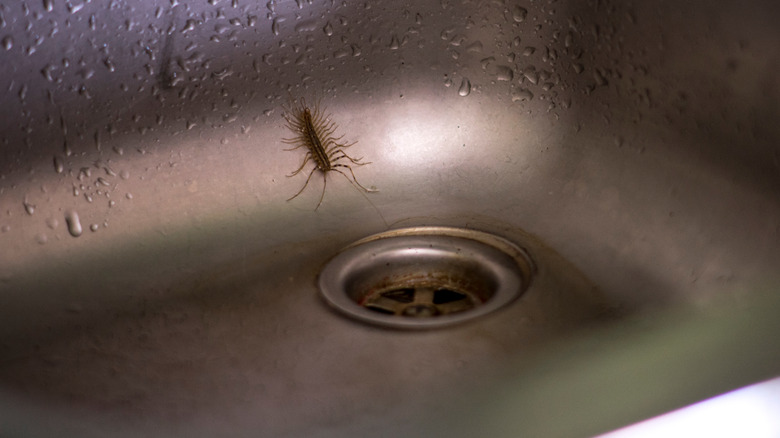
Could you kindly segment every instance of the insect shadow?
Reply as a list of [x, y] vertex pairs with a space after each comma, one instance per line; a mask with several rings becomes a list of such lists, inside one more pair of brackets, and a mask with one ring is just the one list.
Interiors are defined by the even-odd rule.
[[[291, 177], [300, 173], [309, 162], [313, 161], [315, 165], [309, 174], [304, 184], [298, 192], [286, 201], [290, 201], [300, 195], [308, 185], [314, 173], [318, 170], [322, 172], [324, 182], [321, 196], [315, 210], [319, 208], [323, 201], [327, 183], [327, 173], [336, 172], [341, 174], [355, 187], [367, 193], [377, 192], [378, 190], [365, 188], [356, 178], [351, 165], [361, 166], [372, 163], [362, 161], [363, 158], [353, 158], [344, 151], [358, 142], [347, 143], [342, 141], [343, 135], [336, 137], [335, 132], [337, 127], [328, 114], [324, 114], [320, 109], [320, 99], [316, 100], [312, 107], [307, 106], [305, 99], [301, 98], [297, 101], [291, 99], [287, 106], [283, 105], [284, 112], [283, 116], [287, 122], [286, 127], [294, 133], [294, 137], [281, 139], [283, 143], [295, 146], [284, 150], [291, 151], [304, 147], [307, 151], [305, 157], [299, 168], [287, 176]], [[341, 170], [345, 169], [349, 171], [349, 175]]]

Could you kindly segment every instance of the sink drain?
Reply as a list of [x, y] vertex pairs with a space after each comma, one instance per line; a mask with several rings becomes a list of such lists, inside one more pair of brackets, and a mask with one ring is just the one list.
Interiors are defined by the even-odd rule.
[[407, 328], [433, 328], [462, 322], [492, 312], [517, 298], [529, 285], [534, 268], [531, 260], [524, 250], [502, 238], [479, 231], [444, 227], [418, 227], [396, 230], [367, 237], [347, 247], [328, 263], [319, 276], [319, 288], [326, 302], [343, 313], [359, 320], [388, 327]]

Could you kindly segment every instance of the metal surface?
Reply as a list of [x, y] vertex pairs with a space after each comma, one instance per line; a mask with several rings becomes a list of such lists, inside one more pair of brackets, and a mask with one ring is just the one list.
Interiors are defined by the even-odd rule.
[[351, 245], [329, 261], [319, 276], [318, 284], [323, 297], [332, 307], [356, 319], [386, 327], [405, 328], [437, 328], [460, 323], [488, 314], [512, 302], [529, 286], [534, 265], [524, 250], [501, 238], [480, 231], [442, 227], [417, 227], [396, 230], [371, 236]]
[[[414, 435], [465, 419], [491, 430], [483, 436], [517, 436], [518, 429], [564, 436], [600, 433], [746, 384], [780, 375], [769, 305], [748, 311], [758, 289], [778, 293], [780, 257], [780, 53], [779, 5], [775, 0], [727, 1], [387, 2], [121, 1], [0, 0], [0, 423], [0, 436], [325, 436]], [[443, 330], [415, 332], [384, 330], [336, 317], [317, 297], [316, 276], [323, 264], [351, 241], [389, 229], [430, 225], [477, 229], [524, 244], [540, 269], [515, 308]], [[305, 157], [285, 150], [281, 104], [290, 98], [321, 99], [354, 154], [372, 163], [354, 168], [359, 182], [380, 191], [363, 195], [342, 178], [330, 178], [323, 204], [315, 210], [324, 183], [317, 173], [303, 194], [287, 202], [304, 183], [305, 172], [288, 178]], [[473, 412], [477, 400], [514, 400], [522, 409]], [[522, 410], [538, 422], [513, 423]], [[677, 325], [658, 315], [681, 311]]]

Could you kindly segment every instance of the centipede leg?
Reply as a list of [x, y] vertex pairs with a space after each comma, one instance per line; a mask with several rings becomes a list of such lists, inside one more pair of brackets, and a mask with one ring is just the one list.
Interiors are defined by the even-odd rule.
[[[346, 158], [354, 164], [359, 165], [371, 164], [371, 162], [362, 162], [363, 157], [357, 158], [353, 158], [348, 155], [343, 151], [339, 149], [335, 149], [329, 155], [330, 161], [335, 161], [341, 158]], [[341, 155], [337, 155], [338, 152]]]
[[366, 192], [370, 193], [374, 192], [378, 192], [378, 190], [373, 190], [365, 188], [362, 184], [360, 184], [356, 178], [354, 173], [351, 167], [347, 165], [341, 164], [334, 164], [331, 169], [340, 173], [346, 177], [349, 181], [349, 177], [343, 172], [337, 169], [334, 168], [337, 167], [342, 167], [347, 168], [350, 172], [352, 176], [352, 180], [357, 184], [357, 186], [364, 190]]
[[322, 203], [324, 198], [325, 191], [327, 183], [327, 172], [323, 172], [323, 178], [324, 182], [322, 191], [320, 199], [316, 207], [315, 206], [315, 211], [317, 210]]
[[293, 196], [292, 197], [287, 199], [287, 201], [289, 201], [295, 198], [303, 192], [307, 186], [310, 180], [314, 173], [317, 170], [316, 166], [310, 173], [305, 183], [301, 189]]
[[287, 176], [287, 177], [291, 177], [297, 175], [304, 167], [311, 158], [312, 157], [310, 152], [307, 152], [307, 153], [302, 163], [299, 168]]

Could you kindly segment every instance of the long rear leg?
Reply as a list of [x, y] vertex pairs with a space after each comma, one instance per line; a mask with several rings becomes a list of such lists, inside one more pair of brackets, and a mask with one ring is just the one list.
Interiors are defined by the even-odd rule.
[[342, 149], [335, 149], [329, 152], [328, 157], [333, 161], [342, 158], [346, 158], [356, 165], [360, 165], [371, 164], [371, 162], [362, 162], [363, 157], [357, 158], [353, 158], [345, 153]]
[[350, 172], [352, 176], [352, 180], [350, 182], [354, 181], [355, 184], [366, 192], [371, 193], [379, 191], [375, 189], [368, 189], [358, 182], [352, 169], [350, 166], [342, 164], [334, 164], [331, 169], [338, 172], [344, 175], [349, 181], [349, 177], [343, 172], [334, 167], [342, 167], [347, 168]]
[[310, 180], [314, 173], [319, 168], [315, 167], [310, 173], [305, 183], [301, 189], [293, 196], [292, 197], [287, 199], [287, 201], [289, 201], [295, 198], [302, 193], [305, 188], [306, 188]]
[[303, 169], [306, 164], [311, 158], [311, 154], [309, 151], [305, 156], [305, 157], [300, 167], [296, 170], [290, 174], [287, 175], [287, 177], [291, 177], [296, 175]]
[[326, 187], [327, 183], [327, 172], [323, 172], [323, 178], [324, 182], [322, 191], [320, 199], [316, 207], [315, 206], [315, 211], [317, 210], [323, 201]]

